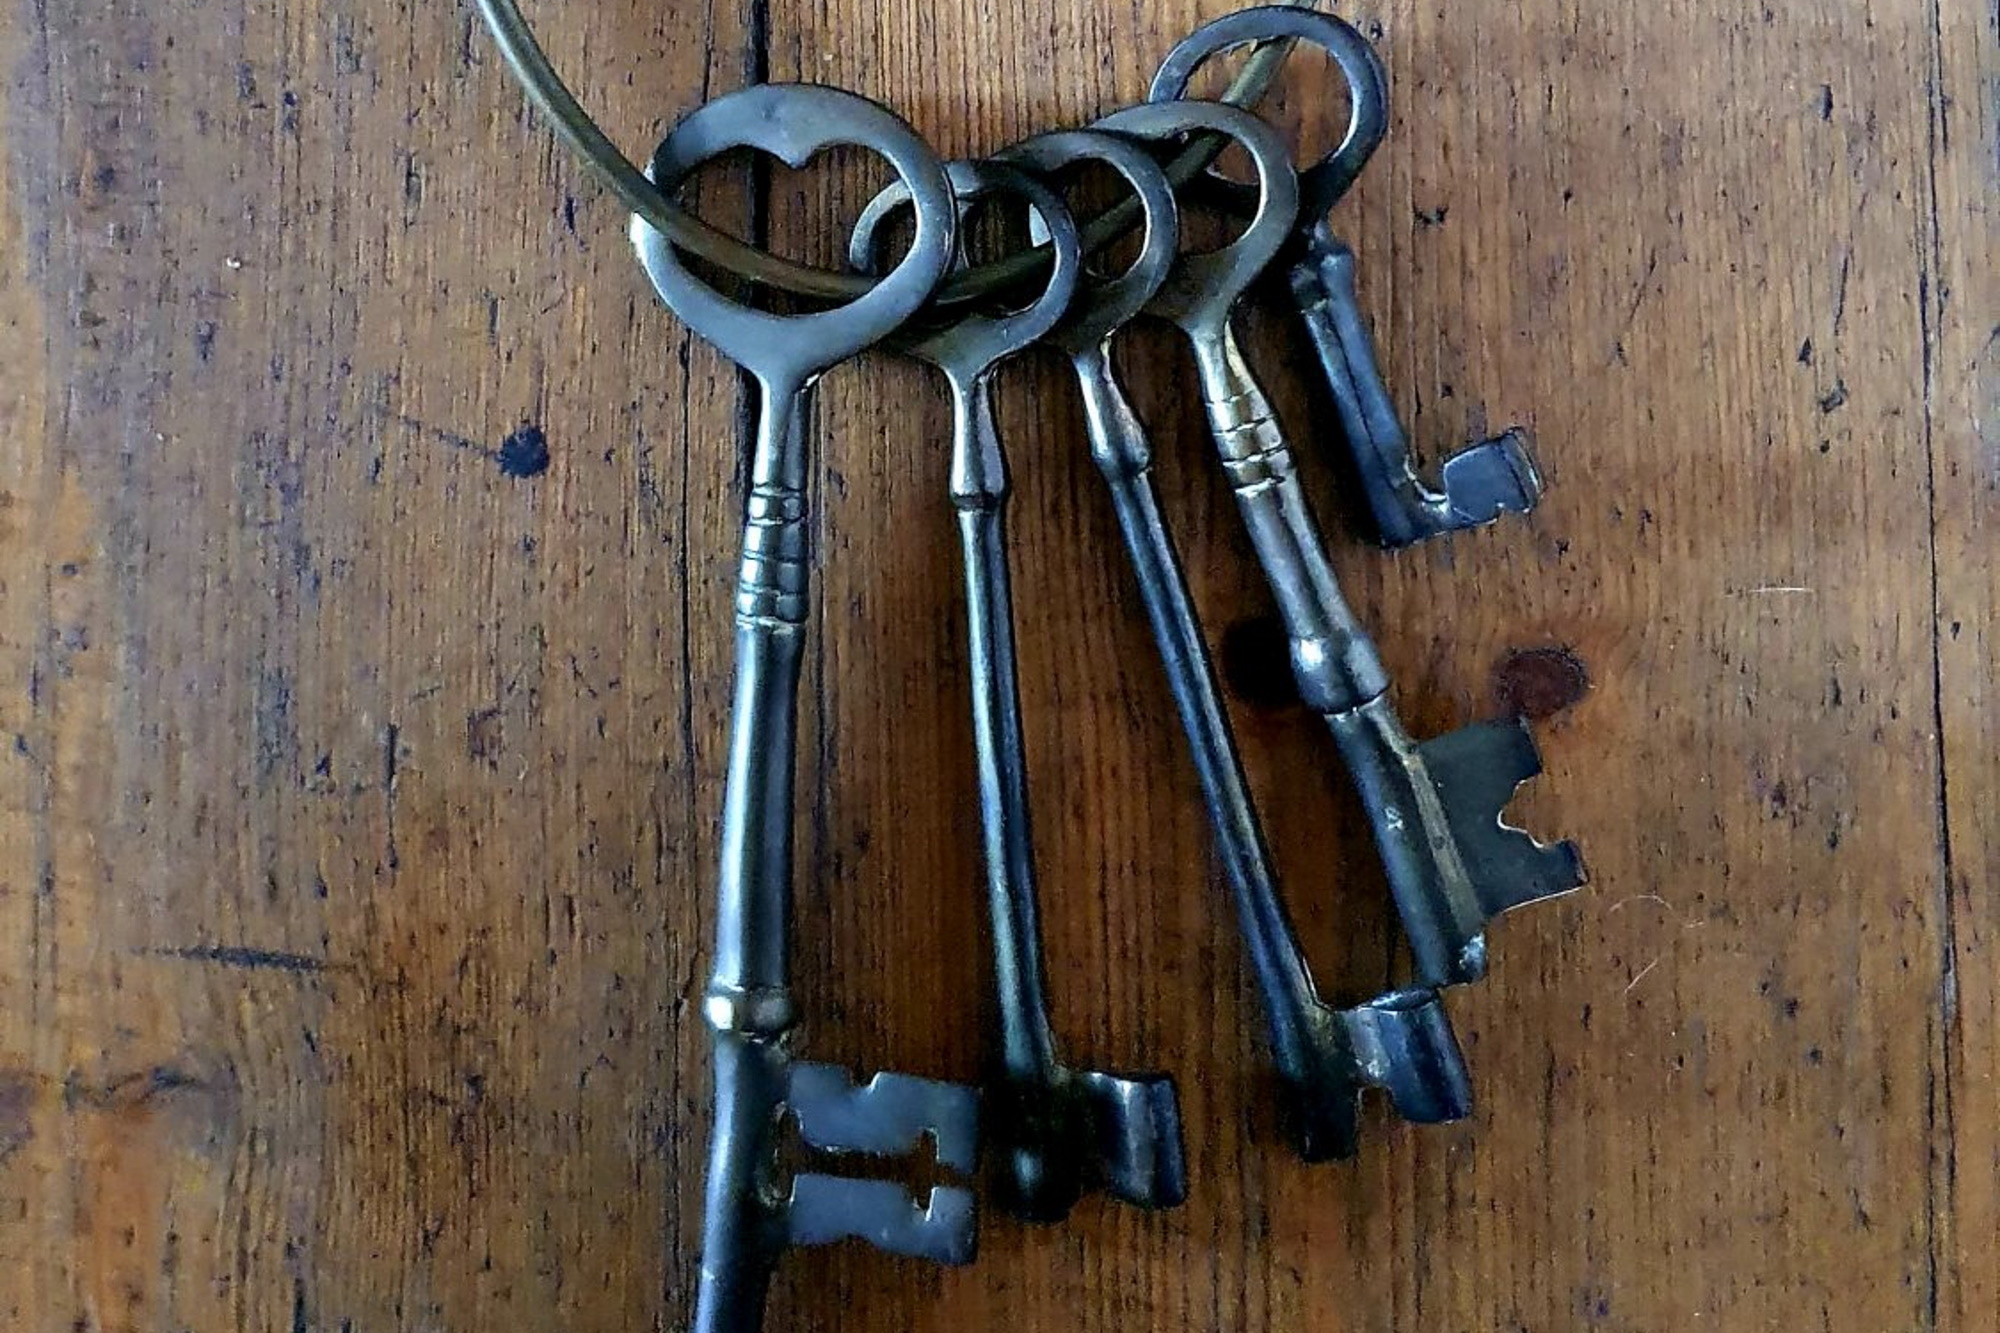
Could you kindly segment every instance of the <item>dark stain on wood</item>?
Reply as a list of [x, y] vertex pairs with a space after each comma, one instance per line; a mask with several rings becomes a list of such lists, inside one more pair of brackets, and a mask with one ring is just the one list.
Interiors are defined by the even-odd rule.
[[1491, 692], [1502, 715], [1543, 721], [1577, 705], [1589, 691], [1592, 683], [1585, 662], [1569, 647], [1547, 646], [1509, 651], [1492, 669]]
[[0, 1164], [34, 1138], [34, 1112], [37, 1100], [38, 1081], [31, 1075], [21, 1071], [0, 1071]]
[[551, 457], [545, 432], [537, 425], [526, 425], [508, 435], [502, 443], [495, 456], [502, 473], [510, 478], [523, 479], [538, 476], [549, 469]]
[[496, 764], [505, 745], [504, 713], [498, 708], [485, 708], [469, 716], [467, 720], [467, 752], [470, 757]]
[[242, 946], [205, 945], [159, 950], [163, 956], [227, 967], [251, 970], [269, 970], [297, 974], [311, 974], [325, 971], [328, 964], [324, 960], [296, 953]]
[[1301, 702], [1290, 658], [1290, 639], [1282, 622], [1276, 615], [1260, 615], [1231, 622], [1223, 632], [1219, 665], [1228, 689], [1238, 699], [1259, 711], [1276, 712], [1298, 707]]

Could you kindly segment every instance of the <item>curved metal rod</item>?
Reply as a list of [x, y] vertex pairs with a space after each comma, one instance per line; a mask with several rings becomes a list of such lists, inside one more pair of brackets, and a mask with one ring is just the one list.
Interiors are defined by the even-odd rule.
[[[721, 269], [766, 288], [816, 300], [850, 300], [867, 292], [874, 284], [863, 275], [802, 265], [755, 247], [695, 217], [655, 187], [581, 106], [537, 41], [515, 0], [477, 0], [477, 7], [511, 73], [560, 140], [630, 211], [664, 234], [677, 247]], [[970, 301], [1006, 290], [1042, 272], [1050, 260], [1046, 244], [960, 273], [945, 282], [938, 294], [939, 301]], [[1220, 100], [1254, 107], [1269, 89], [1294, 42], [1288, 38], [1258, 46]], [[1130, 232], [1140, 221], [1138, 202], [1128, 197], [1081, 228], [1085, 253], [1100, 252]], [[1228, 144], [1224, 137], [1207, 136], [1194, 140], [1167, 165], [1166, 172], [1178, 188], [1206, 168]], [[1319, 0], [1302, 0], [1300, 8], [1316, 8]]]

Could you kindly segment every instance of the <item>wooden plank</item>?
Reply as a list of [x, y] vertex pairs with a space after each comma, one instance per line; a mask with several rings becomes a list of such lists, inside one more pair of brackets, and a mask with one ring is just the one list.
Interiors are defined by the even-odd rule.
[[[9, 717], [30, 745], [9, 767], [8, 911], [32, 915], [18, 1023], [38, 1130], [6, 1192], [33, 1215], [19, 1247], [40, 1264], [18, 1326], [40, 1329], [469, 1327], [562, 1313], [566, 1327], [648, 1326], [660, 1319], [663, 1265], [684, 1285], [695, 1253], [667, 1196], [698, 1176], [698, 1139], [669, 1132], [699, 1101], [700, 1036], [687, 1022], [706, 877], [677, 869], [707, 863], [724, 631], [689, 626], [684, 584], [718, 587], [735, 523], [727, 473], [690, 470], [680, 448], [684, 424], [733, 420], [734, 376], [686, 360], [686, 338], [656, 318], [633, 276], [617, 208], [563, 191], [554, 152], [454, 9], [119, 6], [20, 11], [30, 56], [8, 119], [33, 290], [7, 293], [25, 358], [48, 347], [49, 430], [23, 431], [26, 487], [8, 549], [36, 557], [10, 616]], [[687, 90], [743, 72], [743, 18], [718, 6], [709, 33], [691, 33], [634, 4], [549, 34], [595, 103], [642, 138]], [[546, 470], [502, 443], [530, 425], [548, 446]]]
[[1932, 1175], [1939, 1258], [1937, 1282], [1940, 1325], [1970, 1330], [2000, 1326], [2000, 1273], [1993, 1261], [1994, 1237], [2000, 1233], [2000, 926], [1989, 888], [2000, 865], [2000, 827], [1992, 797], [2000, 785], [2000, 702], [1993, 685], [2000, 580], [1992, 554], [2000, 523], [2000, 231], [1993, 218], [2000, 171], [1993, 154], [2000, 128], [2000, 15], [1989, 6], [1940, 4], [1929, 50], [1932, 103], [1928, 160], [1934, 179], [1933, 210], [1923, 236], [1929, 327], [1924, 424], [1933, 459], [1940, 738], [1945, 819], [1940, 901], [1948, 948], [1939, 1022], [1947, 1056], [1932, 1088], [1929, 1118], [1935, 1129]]
[[[16, 1277], [0, 1300], [0, 1313], [10, 1326], [27, 1327], [67, 1284], [67, 1253], [51, 1242], [68, 1198], [55, 1080], [47, 1076], [56, 1029], [50, 1011], [55, 997], [48, 978], [45, 813], [50, 800], [50, 731], [36, 705], [44, 663], [42, 630], [48, 620], [49, 570], [43, 554], [49, 542], [48, 393], [42, 306], [33, 297], [35, 271], [28, 240], [39, 204], [12, 171], [0, 176], [0, 361], [12, 369], [0, 387], [0, 603], [0, 803], [0, 1266]], [[12, 143], [17, 122], [37, 116], [47, 85], [29, 70], [10, 70], [0, 109], [0, 135]], [[11, 10], [0, 14], [0, 44], [12, 51], [27, 40], [23, 24]]]
[[[1994, 1328], [1996, 1222], [1992, 753], [1992, 18], [1971, 6], [1593, 9], [1545, 0], [1501, 14], [1386, 1], [1353, 12], [1390, 62], [1397, 119], [1379, 160], [1342, 214], [1394, 385], [1426, 450], [1517, 419], [1535, 426], [1554, 490], [1535, 519], [1390, 558], [1341, 535], [1337, 558], [1422, 734], [1494, 712], [1520, 651], [1558, 650], [1588, 667], [1592, 694], [1541, 725], [1550, 771], [1521, 812], [1584, 843], [1595, 887], [1497, 929], [1495, 977], [1453, 1000], [1483, 1101], [1469, 1125], [1413, 1132], [1372, 1113], [1360, 1162], [1305, 1169], [1275, 1144], [1247, 980], [1165, 694], [1059, 367], [1037, 358], [1002, 384], [1038, 830], [1059, 1030], [1077, 1061], [1180, 1073], [1196, 1196], [1159, 1218], [1093, 1203], [1060, 1230], [990, 1219], [978, 1267], [942, 1274], [845, 1246], [787, 1259], [769, 1326], [1381, 1329]], [[693, 1293], [709, 1074], [696, 1003], [706, 972], [743, 430], [735, 373], [658, 310], [628, 255], [620, 212], [558, 155], [460, 6], [106, 4], [0, 6], [7, 168], [0, 183], [0, 1036], [0, 1257], [10, 1329], [680, 1327]], [[819, 553], [800, 908], [808, 1051], [858, 1066], [975, 1077], [983, 982], [956, 558], [943, 495], [943, 401], [924, 371], [876, 357], [828, 378], [817, 408]], [[621, 1], [531, 11], [556, 61], [635, 154], [682, 108], [759, 71], [845, 85], [892, 102], [948, 153], [974, 152], [1133, 99], [1171, 41], [1227, 3], [993, 5], [966, 15], [868, 3], [708, 5], [697, 16]], [[1254, 632], [1269, 608], [1203, 441], [1175, 344], [1150, 330], [1127, 355], [1200, 604], [1234, 664], [1243, 743], [1300, 919], [1329, 990], [1357, 998], [1389, 975], [1387, 920], [1366, 840], [1311, 719], [1258, 691], [1275, 673]], [[847, 162], [776, 179], [762, 205], [778, 246], [826, 261], [875, 174]], [[1289, 329], [1259, 317], [1250, 350], [1299, 436], [1329, 520], [1340, 512]], [[1279, 105], [1290, 128], [1324, 139], [1329, 99], [1299, 78]], [[747, 226], [743, 173], [721, 173], [705, 211]]]

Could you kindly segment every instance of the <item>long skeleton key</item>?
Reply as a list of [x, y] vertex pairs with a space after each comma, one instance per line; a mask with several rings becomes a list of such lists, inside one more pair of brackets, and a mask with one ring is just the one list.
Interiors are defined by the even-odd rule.
[[1575, 888], [1582, 880], [1581, 858], [1571, 843], [1545, 847], [1501, 819], [1518, 785], [1541, 770], [1531, 736], [1519, 720], [1478, 724], [1419, 745], [1406, 734], [1386, 694], [1389, 682], [1375, 646], [1345, 603], [1324, 543], [1269, 403], [1238, 348], [1230, 318], [1240, 296], [1281, 249], [1298, 207], [1297, 180], [1277, 133], [1248, 112], [1218, 104], [1181, 101], [1127, 108], [1099, 122], [1099, 128], [1157, 141], [1200, 132], [1225, 132], [1248, 152], [1256, 168], [1260, 198], [1246, 230], [1231, 244], [1209, 254], [1183, 255], [1148, 309], [1180, 327], [1193, 347], [1212, 434], [1289, 636], [1292, 666], [1303, 700], [1330, 725], [1366, 811], [1413, 954], [1418, 985], [1433, 987], [1474, 980], [1486, 971], [1484, 924], [1506, 909]]
[[961, 1185], [937, 1185], [921, 1206], [897, 1183], [804, 1172], [782, 1180], [777, 1129], [787, 1109], [805, 1143], [825, 1151], [901, 1155], [929, 1136], [943, 1165], [969, 1175], [977, 1155], [977, 1097], [965, 1087], [885, 1072], [857, 1088], [842, 1069], [791, 1061], [789, 1038], [798, 1016], [788, 984], [792, 906], [796, 700], [808, 590], [804, 399], [819, 374], [888, 335], [922, 304], [952, 261], [957, 214], [943, 168], [913, 131], [891, 113], [850, 93], [803, 85], [765, 85], [718, 98], [681, 121], [655, 153], [650, 175], [670, 194], [700, 165], [732, 147], [760, 148], [797, 168], [825, 147], [852, 143], [888, 159], [915, 201], [916, 236], [904, 260], [869, 293], [838, 309], [783, 318], [730, 302], [696, 277], [662, 235], [635, 217], [633, 241], [657, 292], [685, 324], [754, 374], [761, 398], [735, 610], [737, 665], [723, 815], [714, 970], [703, 1008], [713, 1036], [715, 1112], [705, 1196], [704, 1249], [693, 1333], [755, 1333], [770, 1277], [783, 1248], [857, 1237], [889, 1251], [951, 1263], [969, 1262], [976, 1244], [973, 1195]]
[[[1185, 1200], [1186, 1182], [1178, 1099], [1171, 1077], [1075, 1070], [1060, 1062], [1049, 1017], [1037, 905], [1004, 519], [1009, 480], [988, 394], [991, 374], [1002, 361], [1032, 346], [1057, 322], [1077, 291], [1082, 262], [1076, 227], [1058, 195], [1013, 167], [990, 163], [952, 163], [951, 180], [962, 204], [1006, 194], [1028, 202], [1055, 255], [1045, 289], [1033, 303], [1009, 315], [947, 311], [944, 325], [929, 332], [907, 331], [892, 343], [944, 372], [955, 408], [950, 492], [961, 530], [984, 864], [1000, 1025], [999, 1071], [988, 1091], [988, 1139], [997, 1168], [999, 1203], [1029, 1221], [1059, 1221], [1087, 1191], [1097, 1189], [1142, 1208], [1168, 1207]], [[882, 223], [908, 200], [894, 185], [872, 202], [856, 225], [850, 256], [857, 267], [870, 267]]]
[[1433, 991], [1398, 992], [1343, 1011], [1321, 1001], [1283, 900], [1178, 557], [1161, 518], [1151, 470], [1151, 445], [1113, 370], [1110, 351], [1114, 334], [1139, 313], [1165, 282], [1179, 247], [1178, 212], [1171, 186], [1149, 153], [1129, 140], [1086, 129], [1043, 134], [998, 155], [1049, 177], [1087, 161], [1100, 161], [1120, 174], [1140, 201], [1144, 227], [1140, 252], [1121, 276], [1086, 284], [1045, 340], [1068, 355], [1079, 379], [1094, 459], [1105, 478], [1188, 743], [1263, 1002], [1278, 1085], [1280, 1126], [1298, 1154], [1309, 1161], [1351, 1157], [1357, 1148], [1357, 1100], [1364, 1086], [1383, 1088], [1404, 1119], [1427, 1124], [1461, 1118], [1472, 1109], [1469, 1078], [1442, 1004]]
[[[1350, 187], [1387, 130], [1387, 75], [1373, 47], [1351, 25], [1329, 14], [1288, 5], [1274, 5], [1232, 13], [1195, 31], [1172, 50], [1155, 76], [1149, 97], [1156, 102], [1179, 98], [1202, 62], [1231, 49], [1272, 40], [1306, 39], [1326, 48], [1349, 84], [1350, 121], [1342, 141], [1325, 159], [1302, 173], [1295, 235], [1286, 252], [1288, 287], [1318, 356], [1380, 541], [1393, 548], [1491, 522], [1504, 512], [1528, 513], [1539, 499], [1543, 487], [1524, 431], [1515, 427], [1452, 455], [1440, 467], [1441, 491], [1426, 484], [1416, 468], [1409, 442], [1385, 383], [1356, 291], [1354, 254], [1325, 224], [1324, 218]], [[1251, 202], [1242, 186], [1211, 178], [1211, 185], [1231, 196], [1246, 213]]]

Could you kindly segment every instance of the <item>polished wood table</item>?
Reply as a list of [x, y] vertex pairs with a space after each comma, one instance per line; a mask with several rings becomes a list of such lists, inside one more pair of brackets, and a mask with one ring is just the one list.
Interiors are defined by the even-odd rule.
[[[989, 1218], [977, 1267], [940, 1273], [843, 1245], [786, 1262], [771, 1329], [1989, 1332], [2000, 1327], [2000, 695], [1993, 686], [2000, 481], [1995, 11], [1969, 1], [1430, 6], [1395, 0], [1347, 12], [1378, 40], [1394, 80], [1391, 136], [1342, 215], [1394, 391], [1428, 455], [1517, 420], [1533, 427], [1552, 490], [1536, 516], [1391, 557], [1340, 531], [1337, 559], [1421, 733], [1519, 707], [1536, 714], [1550, 772], [1518, 805], [1530, 826], [1583, 843], [1592, 887], [1498, 925], [1492, 978], [1452, 998], [1481, 1101], [1468, 1123], [1415, 1131], [1372, 1105], [1358, 1162], [1306, 1168], [1277, 1143], [1247, 972], [1187, 762], [1065, 372], [1034, 358], [1003, 380], [1035, 802], [1058, 1025], [1078, 1060], [1180, 1073], [1194, 1195], [1168, 1216], [1091, 1203], [1058, 1230]], [[676, 1329], [690, 1316], [709, 1078], [699, 1009], [711, 917], [746, 402], [736, 374], [658, 308], [629, 252], [623, 214], [551, 143], [462, 2], [7, 1], [0, 32], [0, 1327], [32, 1333]], [[880, 358], [830, 376], [818, 404], [819, 597], [806, 694], [800, 969], [816, 1056], [962, 1078], [978, 1073], [983, 1004], [962, 630], [937, 381]], [[1171, 41], [1227, 3], [549, 3], [528, 6], [583, 99], [634, 154], [693, 102], [759, 76], [832, 82], [889, 100], [948, 153], [971, 153], [1135, 99]], [[1228, 673], [1245, 755], [1321, 978], [1343, 999], [1373, 993], [1396, 967], [1380, 875], [1324, 734], [1286, 695], [1270, 614], [1170, 336], [1151, 330], [1126, 348], [1176, 535]], [[737, 169], [705, 177], [704, 211], [826, 262], [869, 177], [853, 162], [779, 177], [754, 199]], [[1324, 405], [1291, 328], [1269, 316], [1251, 337], [1328, 516], [1342, 515]], [[1315, 144], [1337, 117], [1302, 56], [1278, 111]]]

